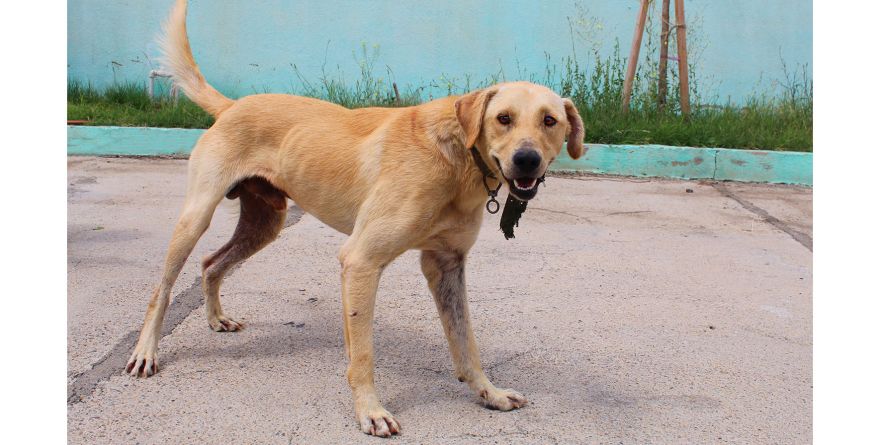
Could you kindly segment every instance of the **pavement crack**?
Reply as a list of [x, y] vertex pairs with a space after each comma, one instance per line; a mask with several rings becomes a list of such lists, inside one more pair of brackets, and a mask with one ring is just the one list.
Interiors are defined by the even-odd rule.
[[777, 218], [770, 215], [767, 211], [740, 197], [734, 193], [722, 183], [718, 182], [714, 182], [709, 184], [724, 196], [733, 200], [740, 204], [745, 209], [759, 216], [766, 222], [790, 236], [796, 241], [805, 247], [811, 252], [813, 251], [813, 241], [811, 237], [806, 234], [793, 229], [789, 225]]
[[537, 211], [549, 212], [552, 213], [566, 215], [586, 222], [590, 224], [594, 224], [594, 221], [586, 217], [574, 214], [569, 212], [549, 209], [538, 207], [532, 207], [532, 210]]
[[515, 436], [524, 437], [528, 437], [528, 433], [518, 427], [516, 431], [505, 431], [501, 428], [496, 432], [484, 434], [466, 432], [455, 436], [441, 437], [443, 439], [489, 439]]
[[652, 211], [645, 210], [642, 210], [638, 211], [623, 211], [607, 213], [607, 216], [624, 215], [640, 214], [647, 213], [652, 213]]
[[99, 383], [110, 378], [113, 374], [122, 370], [128, 357], [126, 354], [134, 347], [138, 337], [139, 331], [133, 330], [130, 331], [114, 345], [115, 346], [93, 364], [91, 368], [83, 372], [75, 378], [68, 386], [68, 394], [67, 401], [68, 405], [72, 405], [78, 402], [82, 402], [87, 397], [92, 394]]
[[[135, 347], [139, 334], [139, 330], [132, 330], [127, 333], [104, 355], [99, 359], [87, 370], [74, 377], [68, 387], [68, 406], [83, 401], [93, 393], [98, 384], [117, 374], [121, 373], [129, 356], [129, 352]], [[202, 276], [198, 275], [190, 286], [174, 297], [166, 312], [161, 340], [170, 334], [191, 314], [202, 306], [204, 302], [202, 291]], [[304, 213], [298, 206], [292, 206], [289, 210], [283, 230], [299, 222]], [[232, 267], [226, 275], [230, 276], [245, 263], [241, 261]]]

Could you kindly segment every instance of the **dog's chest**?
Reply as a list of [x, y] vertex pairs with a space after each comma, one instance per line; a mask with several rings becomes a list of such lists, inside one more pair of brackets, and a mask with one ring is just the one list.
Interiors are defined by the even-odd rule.
[[482, 222], [482, 207], [463, 211], [454, 206], [449, 206], [441, 211], [433, 223], [428, 237], [421, 244], [420, 249], [441, 250], [448, 250], [453, 249], [466, 251], [475, 241]]

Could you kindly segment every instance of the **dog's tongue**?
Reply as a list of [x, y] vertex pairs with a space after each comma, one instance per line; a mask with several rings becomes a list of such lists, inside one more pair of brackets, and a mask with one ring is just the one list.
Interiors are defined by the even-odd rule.
[[515, 181], [520, 188], [529, 188], [533, 186], [535, 182], [535, 178], [520, 178]]

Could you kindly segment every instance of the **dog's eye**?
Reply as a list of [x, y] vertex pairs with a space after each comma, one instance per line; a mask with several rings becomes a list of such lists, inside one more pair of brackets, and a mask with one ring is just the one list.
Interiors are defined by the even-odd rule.
[[549, 116], [545, 116], [543, 121], [545, 126], [550, 127], [554, 126], [557, 122], [553, 117]]
[[508, 125], [511, 123], [511, 119], [509, 115], [505, 114], [497, 115], [497, 119], [500, 124], [504, 125]]

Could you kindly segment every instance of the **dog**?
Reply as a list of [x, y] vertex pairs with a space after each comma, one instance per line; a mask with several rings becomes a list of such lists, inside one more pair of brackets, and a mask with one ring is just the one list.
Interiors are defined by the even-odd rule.
[[565, 143], [570, 157], [579, 158], [583, 150], [584, 125], [574, 103], [543, 86], [525, 82], [502, 83], [459, 96], [446, 97], [412, 107], [349, 109], [317, 99], [279, 94], [259, 94], [231, 100], [208, 84], [193, 58], [186, 30], [187, 0], [178, 0], [172, 8], [161, 42], [165, 64], [177, 86], [185, 95], [217, 119], [194, 146], [188, 165], [188, 184], [184, 205], [170, 241], [160, 285], [153, 291], [138, 342], [124, 370], [133, 376], [147, 377], [159, 372], [158, 343], [173, 284], [196, 243], [207, 228], [217, 205], [223, 198], [240, 199], [240, 217], [232, 238], [222, 248], [202, 260], [202, 283], [209, 326], [216, 332], [238, 331], [243, 325], [225, 314], [218, 297], [224, 273], [274, 240], [282, 229], [289, 199], [324, 223], [349, 236], [339, 252], [345, 349], [349, 362], [347, 374], [359, 426], [364, 433], [385, 438], [402, 430], [400, 424], [380, 403], [375, 389], [372, 330], [375, 295], [383, 269], [410, 248], [421, 250], [421, 268], [434, 299], [448, 342], [457, 379], [468, 384], [488, 408], [507, 411], [525, 406], [527, 399], [517, 391], [495, 387], [484, 374], [468, 314], [465, 280], [465, 258], [478, 236], [489, 184], [470, 151], [475, 146], [480, 158], [514, 197], [526, 202], [534, 197], [545, 172]]

